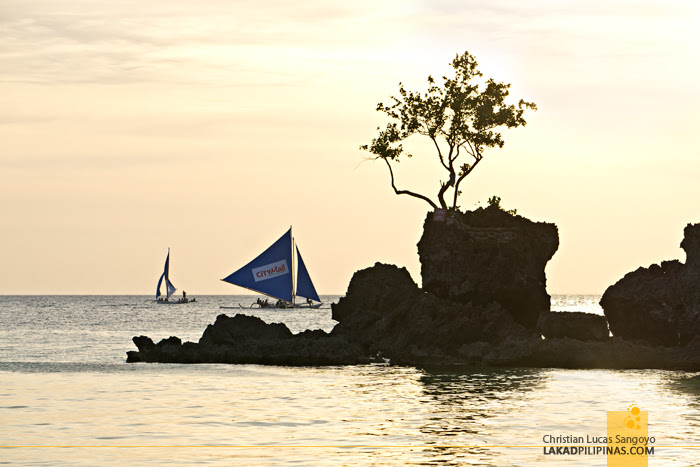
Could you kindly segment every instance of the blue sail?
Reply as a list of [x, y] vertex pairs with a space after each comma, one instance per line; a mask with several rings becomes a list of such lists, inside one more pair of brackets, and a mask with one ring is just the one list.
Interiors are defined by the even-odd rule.
[[176, 289], [169, 279], [169, 249], [167, 255], [163, 273], [160, 278], [158, 282], [156, 294], [156, 299], [161, 295], [160, 290], [161, 285], [164, 279], [165, 280], [166, 286], [166, 293], [169, 298], [176, 290]]
[[293, 298], [292, 259], [292, 241], [291, 228], [272, 245], [257, 257], [247, 264], [222, 280], [231, 284], [250, 289], [273, 297], [291, 302]]
[[164, 272], [163, 274], [166, 280], [168, 280], [169, 274], [169, 250], [168, 248], [168, 253], [166, 257], [166, 260], [164, 268]]
[[161, 296], [160, 289], [165, 273], [163, 273], [160, 277], [159, 281], [158, 282], [156, 294], [156, 299]]
[[300, 296], [320, 302], [321, 301], [316, 291], [309, 274], [306, 268], [297, 245], [297, 287], [296, 294]]

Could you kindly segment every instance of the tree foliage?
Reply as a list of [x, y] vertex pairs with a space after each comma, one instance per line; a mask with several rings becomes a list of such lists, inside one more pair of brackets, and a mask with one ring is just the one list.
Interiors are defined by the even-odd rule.
[[482, 75], [473, 56], [465, 51], [451, 62], [455, 76], [443, 78], [442, 87], [429, 75], [427, 91], [423, 93], [406, 90], [403, 84], [399, 82], [399, 96], [390, 96], [391, 102], [387, 104], [379, 103], [376, 110], [384, 113], [392, 119], [385, 129], [377, 128], [378, 134], [369, 145], [361, 145], [360, 149], [370, 152], [375, 160], [384, 160], [390, 173], [392, 187], [396, 194], [405, 194], [424, 200], [436, 210], [438, 205], [429, 197], [416, 192], [396, 188], [392, 164], [413, 155], [403, 150], [403, 142], [415, 134], [431, 139], [435, 150], [435, 155], [447, 173], [445, 181], [440, 180], [440, 187], [437, 193], [439, 208], [448, 209], [445, 196], [452, 196], [450, 209], [458, 209], [457, 200], [461, 193], [459, 189], [461, 182], [472, 172], [482, 159], [485, 149], [505, 145], [502, 136], [497, 130], [503, 127], [514, 128], [525, 125], [524, 112], [529, 109], [536, 110], [536, 104], [522, 100], [516, 105], [504, 102], [509, 93], [510, 84], [498, 83], [491, 78], [479, 84], [478, 80]]
[[490, 197], [487, 202], [489, 206], [492, 206], [511, 215], [515, 216], [517, 214], [517, 210], [516, 209], [508, 210], [504, 209], [501, 205], [501, 197], [495, 195], [491, 197]]

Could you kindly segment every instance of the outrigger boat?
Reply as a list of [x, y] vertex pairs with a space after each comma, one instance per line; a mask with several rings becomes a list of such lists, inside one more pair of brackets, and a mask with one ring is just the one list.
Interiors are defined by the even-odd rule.
[[[187, 298], [186, 292], [183, 290], [183, 297], [176, 300], [170, 300], [171, 296], [175, 293], [176, 289], [169, 279], [169, 259], [170, 249], [168, 249], [168, 253], [164, 267], [164, 271], [160, 277], [157, 286], [156, 297], [155, 301], [159, 304], [182, 304], [196, 302], [196, 299], [191, 299]], [[166, 290], [166, 294], [162, 295], [160, 290], [163, 282], [165, 282]]]
[[[239, 308], [319, 308], [322, 304], [318, 295], [292, 235], [292, 227], [286, 233], [261, 254], [244, 266], [221, 280], [229, 283], [261, 293], [278, 300], [274, 303], [259, 299], [248, 307], [239, 304]], [[296, 297], [306, 298], [306, 303], [296, 303]], [[222, 306], [220, 308], [235, 308]]]
[[267, 299], [263, 300], [259, 298], [255, 302], [247, 306], [240, 304], [236, 307], [230, 306], [220, 306], [220, 308], [240, 308], [244, 309], [255, 308], [280, 308], [284, 309], [291, 308], [310, 308], [317, 309], [321, 307], [322, 303], [315, 303], [312, 301], [308, 301], [305, 303], [292, 303], [279, 299], [275, 302], [271, 302]]

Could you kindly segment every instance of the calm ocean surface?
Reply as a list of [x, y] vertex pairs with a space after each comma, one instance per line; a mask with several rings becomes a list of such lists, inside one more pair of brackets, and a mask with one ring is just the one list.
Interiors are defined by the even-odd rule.
[[[606, 411], [625, 411], [632, 403], [649, 412], [649, 434], [655, 437], [655, 455], [649, 458], [649, 465], [668, 466], [700, 465], [700, 375], [680, 372], [535, 369], [424, 369], [373, 365], [305, 368], [228, 365], [125, 364], [126, 351], [136, 349], [130, 338], [146, 334], [156, 341], [173, 335], [195, 342], [222, 311], [232, 316], [238, 310], [218, 308], [252, 303], [257, 296], [204, 296], [195, 305], [159, 306], [144, 296], [0, 296], [0, 465], [88, 466], [227, 465], [337, 466], [346, 465], [479, 465], [484, 466], [577, 465], [606, 466], [606, 456], [556, 456], [543, 454], [543, 436], [606, 436]], [[326, 295], [321, 310], [240, 310], [272, 322], [285, 322], [294, 333], [308, 329], [333, 329], [329, 304], [339, 297]], [[600, 312], [597, 296], [553, 296], [553, 310]]]

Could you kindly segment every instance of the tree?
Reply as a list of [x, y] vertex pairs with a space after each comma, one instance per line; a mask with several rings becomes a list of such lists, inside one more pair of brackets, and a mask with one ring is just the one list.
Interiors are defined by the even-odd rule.
[[457, 209], [460, 184], [476, 167], [482, 159], [484, 150], [496, 146], [503, 147], [504, 143], [500, 133], [495, 131], [501, 127], [514, 128], [527, 125], [523, 115], [527, 109], [536, 110], [536, 104], [520, 99], [518, 105], [506, 104], [505, 100], [509, 93], [510, 84], [498, 83], [491, 79], [486, 80], [483, 92], [476, 80], [483, 75], [477, 68], [477, 61], [467, 51], [452, 60], [453, 78], [443, 77], [443, 85], [439, 86], [432, 77], [428, 76], [428, 89], [424, 94], [408, 91], [399, 83], [399, 97], [390, 96], [391, 104], [378, 103], [377, 110], [386, 114], [393, 120], [385, 129], [377, 128], [379, 133], [370, 145], [363, 145], [359, 148], [374, 155], [373, 160], [383, 160], [387, 165], [391, 178], [391, 185], [397, 195], [405, 194], [423, 200], [435, 209], [439, 206], [427, 196], [409, 190], [397, 189], [392, 164], [399, 163], [403, 155], [410, 159], [413, 155], [404, 151], [402, 143], [411, 136], [418, 135], [429, 138], [433, 144], [440, 163], [447, 173], [447, 181], [441, 181], [437, 199], [441, 208], [448, 209], [445, 198], [449, 190], [453, 189], [451, 209]]

